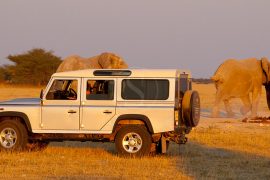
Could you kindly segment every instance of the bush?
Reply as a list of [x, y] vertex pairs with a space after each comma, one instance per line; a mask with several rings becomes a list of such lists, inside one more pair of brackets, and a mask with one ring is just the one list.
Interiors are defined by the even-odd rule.
[[52, 51], [46, 51], [43, 49], [36, 48], [29, 51], [25, 53], [16, 55], [10, 55], [7, 57], [14, 65], [5, 66], [1, 67], [0, 72], [0, 81], [1, 79], [5, 81], [9, 80], [13, 83], [22, 84], [42, 85], [47, 84], [47, 83], [51, 76], [56, 70], [61, 62], [61, 58], [54, 55]]

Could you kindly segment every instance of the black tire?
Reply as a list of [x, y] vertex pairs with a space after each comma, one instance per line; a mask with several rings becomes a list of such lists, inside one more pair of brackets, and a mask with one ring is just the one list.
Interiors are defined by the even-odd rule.
[[128, 125], [123, 127], [122, 127], [118, 132], [115, 138], [115, 144], [117, 152], [119, 155], [126, 156], [138, 157], [148, 155], [150, 154], [152, 140], [150, 135], [145, 126], [133, 125]]
[[200, 118], [200, 100], [198, 92], [190, 90], [185, 92], [182, 102], [182, 116], [185, 122], [186, 126], [190, 127], [194, 127], [198, 125]]
[[42, 151], [46, 149], [49, 144], [49, 142], [43, 141], [36, 141], [32, 142], [29, 142], [27, 145], [27, 149], [30, 151]]
[[11, 119], [9, 120], [5, 120], [0, 123], [0, 150], [5, 151], [12, 151], [17, 150], [15, 151], [25, 150], [28, 142], [28, 134], [26, 129], [24, 125], [20, 122], [14, 119], [15, 120]]

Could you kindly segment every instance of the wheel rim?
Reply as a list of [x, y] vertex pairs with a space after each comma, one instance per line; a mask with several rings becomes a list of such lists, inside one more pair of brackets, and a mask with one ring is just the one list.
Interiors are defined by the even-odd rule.
[[5, 148], [12, 148], [16, 143], [17, 139], [17, 135], [16, 131], [12, 128], [6, 128], [2, 130], [0, 136], [0, 141], [1, 145]]
[[141, 149], [142, 145], [142, 139], [139, 134], [132, 132], [133, 133], [129, 133], [124, 136], [122, 142], [123, 147], [125, 150], [126, 151], [130, 153], [135, 153], [139, 151]]

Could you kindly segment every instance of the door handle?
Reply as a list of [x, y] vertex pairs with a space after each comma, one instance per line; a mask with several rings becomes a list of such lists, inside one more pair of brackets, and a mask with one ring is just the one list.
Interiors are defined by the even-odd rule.
[[106, 111], [102, 112], [107, 114], [112, 113], [112, 111], [104, 110]]
[[76, 111], [74, 110], [69, 110], [68, 113], [76, 113]]

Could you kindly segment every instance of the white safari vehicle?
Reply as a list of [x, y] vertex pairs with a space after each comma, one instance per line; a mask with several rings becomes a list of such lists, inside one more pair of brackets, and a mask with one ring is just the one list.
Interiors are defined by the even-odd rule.
[[183, 145], [188, 139], [184, 136], [194, 127], [198, 124], [200, 116], [200, 100], [197, 92], [191, 90], [191, 75], [189, 71], [175, 70], [144, 70], [134, 69], [127, 70], [89, 69], [83, 70], [57, 73], [53, 74], [45, 90], [41, 92], [40, 98], [29, 98], [17, 99], [6, 101], [0, 103], [0, 149], [8, 151], [17, 150], [23, 150], [29, 148], [45, 148], [50, 141], [66, 141], [64, 140], [115, 142], [117, 152], [121, 155], [128, 155], [137, 156], [146, 155], [153, 152], [161, 153], [165, 153], [170, 140]]

